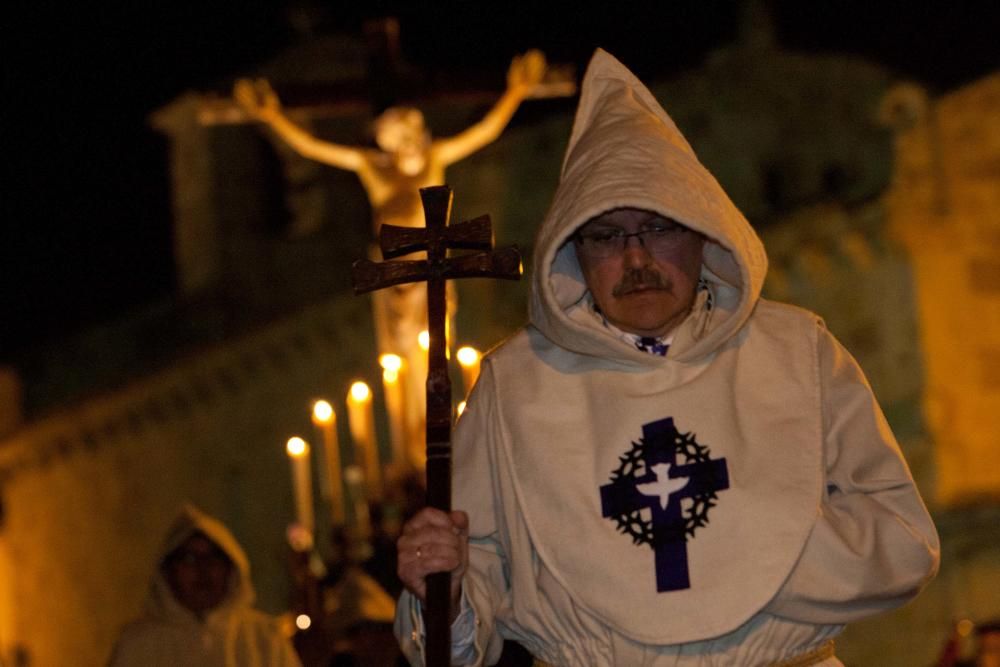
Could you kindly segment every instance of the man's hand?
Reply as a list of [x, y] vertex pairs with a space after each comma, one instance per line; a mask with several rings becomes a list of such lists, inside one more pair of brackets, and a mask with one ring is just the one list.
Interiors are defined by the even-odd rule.
[[248, 79], [239, 79], [234, 86], [233, 98], [249, 115], [258, 120], [266, 122], [281, 114], [282, 110], [279, 98], [267, 80], [259, 79], [252, 81]]
[[452, 621], [458, 612], [461, 592], [461, 582], [468, 565], [468, 530], [469, 522], [467, 514], [461, 511], [444, 512], [428, 507], [419, 512], [403, 526], [403, 531], [397, 542], [398, 565], [397, 573], [404, 586], [420, 600], [422, 604], [426, 602], [426, 575], [438, 572], [451, 572], [451, 593]]
[[523, 96], [527, 96], [535, 86], [542, 81], [547, 67], [544, 54], [538, 50], [531, 50], [520, 56], [516, 56], [512, 61], [508, 73], [507, 80], [509, 89], [517, 92]]

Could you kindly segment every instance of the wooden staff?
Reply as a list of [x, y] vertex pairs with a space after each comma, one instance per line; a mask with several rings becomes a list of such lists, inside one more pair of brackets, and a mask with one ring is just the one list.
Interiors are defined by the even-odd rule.
[[[515, 246], [493, 251], [491, 222], [487, 216], [449, 226], [453, 191], [445, 185], [420, 189], [426, 227], [422, 228], [382, 225], [378, 236], [384, 259], [390, 259], [418, 251], [427, 251], [427, 260], [373, 262], [366, 259], [357, 260], [352, 267], [355, 295], [404, 283], [427, 282], [428, 306], [428, 328], [430, 336], [428, 375], [426, 383], [427, 410], [426, 421], [426, 502], [430, 506], [448, 513], [451, 509], [451, 385], [448, 372], [445, 333], [446, 303], [445, 284], [450, 279], [477, 277], [517, 279], [521, 276], [520, 254]], [[428, 667], [450, 665], [450, 572], [431, 574], [427, 579], [426, 655]], [[448, 249], [467, 249], [481, 251], [448, 258]]]

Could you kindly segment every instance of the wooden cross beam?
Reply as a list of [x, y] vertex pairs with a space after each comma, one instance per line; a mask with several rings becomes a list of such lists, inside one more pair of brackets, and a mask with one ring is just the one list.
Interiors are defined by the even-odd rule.
[[[403, 283], [427, 282], [429, 349], [426, 401], [427, 505], [446, 512], [451, 510], [451, 385], [448, 373], [445, 332], [447, 280], [474, 277], [517, 279], [521, 276], [521, 258], [516, 246], [493, 251], [491, 222], [487, 216], [449, 226], [453, 194], [447, 185], [420, 189], [426, 225], [423, 229], [382, 224], [378, 238], [383, 256], [388, 260], [414, 252], [427, 251], [427, 260], [388, 261], [377, 263], [363, 258], [353, 264], [354, 292], [360, 294]], [[427, 666], [450, 665], [450, 573], [445, 572], [428, 576], [427, 587], [426, 650]], [[448, 257], [449, 249], [479, 250], [479, 252]]]

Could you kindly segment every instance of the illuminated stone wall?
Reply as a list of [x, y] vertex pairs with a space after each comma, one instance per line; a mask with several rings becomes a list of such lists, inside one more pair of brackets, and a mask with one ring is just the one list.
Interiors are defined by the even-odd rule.
[[919, 326], [926, 370], [925, 413], [935, 445], [937, 477], [935, 497], [944, 507], [1000, 498], [1000, 346], [1000, 117], [1000, 73], [929, 103], [918, 88], [902, 85], [887, 99], [885, 111], [898, 126], [895, 183], [888, 198], [892, 231], [909, 252], [917, 285]]
[[919, 598], [899, 610], [849, 625], [838, 642], [838, 656], [849, 666], [902, 666], [931, 664], [944, 645], [953, 624], [963, 618], [979, 624], [1000, 617], [1000, 606], [993, 591], [1000, 590], [1000, 430], [1000, 388], [995, 368], [1000, 327], [1000, 141], [1000, 76], [993, 76], [931, 102], [916, 86], [902, 85], [889, 91], [881, 107], [882, 117], [897, 129], [893, 184], [881, 196], [853, 205], [832, 199], [800, 208], [761, 229], [771, 264], [764, 295], [804, 306], [820, 314], [863, 366], [933, 514], [942, 540], [942, 571]]

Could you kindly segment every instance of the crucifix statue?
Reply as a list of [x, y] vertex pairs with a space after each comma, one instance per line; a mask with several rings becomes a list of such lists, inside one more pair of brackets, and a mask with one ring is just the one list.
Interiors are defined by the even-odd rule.
[[[376, 236], [383, 225], [414, 228], [422, 225], [419, 189], [445, 183], [445, 169], [497, 139], [523, 101], [539, 88], [548, 67], [541, 51], [533, 50], [513, 59], [508, 71], [506, 91], [483, 118], [457, 135], [432, 140], [420, 110], [410, 107], [389, 107], [374, 120], [374, 134], [378, 149], [343, 145], [321, 140], [291, 120], [285, 112], [277, 95], [266, 80], [240, 80], [235, 85], [233, 95], [237, 103], [253, 118], [265, 123], [296, 152], [307, 158], [357, 174], [368, 196], [373, 212], [373, 225]], [[379, 354], [398, 354], [409, 367], [406, 405], [410, 410], [410, 437], [419, 436], [419, 422], [414, 423], [422, 411], [423, 395], [413, 378], [422, 376], [426, 369], [422, 364], [425, 354], [418, 344], [418, 335], [426, 329], [427, 296], [423, 284], [400, 284], [372, 296]], [[455, 297], [451, 293], [449, 315], [455, 311]], [[372, 259], [379, 259], [374, 249], [370, 254]]]
[[[425, 250], [427, 259], [377, 262], [366, 259], [357, 260], [353, 266], [354, 291], [359, 294], [407, 283], [426, 282], [427, 289], [429, 345], [426, 387], [426, 488], [428, 505], [447, 512], [451, 510], [451, 448], [452, 400], [445, 341], [446, 282], [451, 279], [478, 277], [518, 279], [521, 273], [520, 253], [513, 247], [493, 251], [491, 222], [487, 216], [448, 226], [453, 193], [446, 185], [420, 189], [427, 227], [383, 225], [378, 236], [382, 253], [387, 260]], [[427, 577], [427, 665], [444, 665], [450, 663], [450, 573], [444, 572]], [[464, 249], [480, 251], [449, 257], [448, 249]]]

